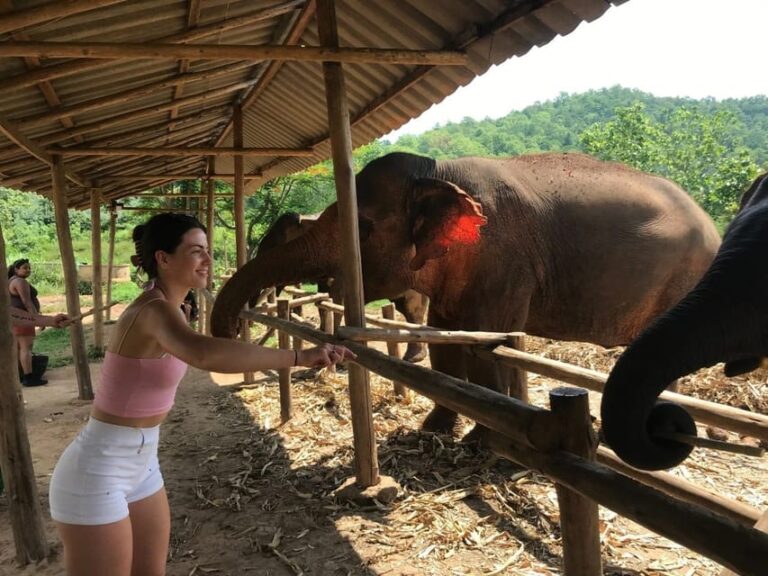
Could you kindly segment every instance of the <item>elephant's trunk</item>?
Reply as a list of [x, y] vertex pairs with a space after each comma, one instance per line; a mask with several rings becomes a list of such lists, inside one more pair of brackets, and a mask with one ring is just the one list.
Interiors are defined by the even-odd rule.
[[280, 248], [269, 250], [259, 254], [236, 272], [227, 282], [217, 296], [212, 312], [211, 321], [211, 331], [214, 336], [233, 338], [237, 332], [238, 316], [244, 305], [253, 297], [258, 296], [263, 289], [278, 285], [286, 285], [306, 281], [315, 281], [332, 275], [339, 262], [339, 245], [335, 203], [325, 211], [323, 219], [308, 232]]
[[691, 417], [679, 406], [656, 402], [657, 397], [675, 379], [719, 362], [733, 362], [763, 356], [768, 352], [765, 297], [768, 290], [768, 275], [762, 262], [768, 252], [768, 238], [756, 240], [743, 225], [731, 229], [712, 265], [700, 282], [682, 301], [660, 318], [631, 344], [617, 362], [610, 375], [603, 394], [601, 412], [603, 436], [608, 444], [623, 459], [636, 468], [655, 470], [672, 467], [683, 461], [692, 450], [686, 444], [658, 438], [665, 432], [695, 433], [695, 425]]

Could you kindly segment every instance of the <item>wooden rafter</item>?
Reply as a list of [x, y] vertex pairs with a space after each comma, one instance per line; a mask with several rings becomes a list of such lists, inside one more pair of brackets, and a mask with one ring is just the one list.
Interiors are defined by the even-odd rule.
[[[187, 24], [186, 25], [187, 31], [198, 27], [201, 8], [201, 0], [188, 0]], [[186, 74], [189, 70], [189, 60], [183, 60], [179, 62], [179, 75]], [[184, 85], [177, 85], [174, 89], [172, 100], [177, 100], [183, 95]], [[170, 109], [169, 117], [172, 121], [178, 114], [178, 107]], [[173, 130], [174, 125], [172, 123], [169, 127], [169, 131]]]
[[[263, 65], [259, 75], [255, 78], [256, 82], [253, 87], [246, 91], [240, 98], [242, 111], [247, 111], [267, 88], [285, 62], [279, 61], [274, 61]], [[284, 38], [277, 39], [278, 43], [289, 45], [295, 45], [303, 35], [307, 27], [313, 20], [316, 8], [316, 0], [308, 0], [301, 12], [295, 20], [284, 33]], [[224, 140], [233, 128], [233, 119], [232, 118], [216, 140], [215, 145], [221, 145]]]
[[313, 156], [316, 152], [311, 148], [302, 148], [298, 149], [286, 148], [247, 148], [203, 147], [181, 147], [147, 148], [138, 147], [132, 148], [102, 148], [80, 147], [68, 147], [64, 148], [48, 149], [47, 154], [60, 154], [64, 156], [291, 156], [300, 157]]
[[[220, 20], [180, 34], [176, 34], [155, 38], [155, 42], [177, 43], [192, 42], [229, 31], [252, 23], [261, 20], [271, 18], [292, 10], [303, 5], [304, 0], [291, 0], [264, 10], [260, 10], [253, 13], [234, 18]], [[40, 81], [58, 78], [113, 65], [111, 62], [100, 60], [80, 60], [60, 64], [21, 74], [5, 79], [0, 87], [0, 94], [35, 85]]]
[[466, 54], [456, 51], [408, 50], [395, 49], [292, 46], [206, 45], [151, 43], [134, 44], [130, 43], [58, 42], [14, 42], [0, 44], [0, 57], [28, 56], [52, 58], [143, 59], [163, 60], [172, 59], [221, 60], [282, 60], [323, 62], [458, 66], [465, 66], [468, 62]]
[[223, 66], [199, 72], [182, 74], [163, 80], [146, 84], [132, 89], [85, 101], [75, 105], [57, 107], [45, 113], [14, 119], [22, 128], [30, 128], [42, 126], [53, 120], [66, 118], [72, 115], [84, 113], [129, 102], [146, 95], [154, 94], [165, 89], [190, 83], [205, 81], [239, 71], [249, 65], [241, 62], [235, 64]]
[[53, 1], [46, 4], [23, 10], [19, 10], [0, 16], [0, 34], [19, 30], [44, 23], [53, 20], [122, 2], [125, 0], [70, 0], [66, 2]]
[[[136, 182], [157, 180], [166, 179], [180, 180], [201, 179], [228, 180], [232, 180], [236, 176], [232, 173], [216, 174], [204, 174], [184, 173], [182, 174], [130, 175], [111, 174], [101, 175], [96, 179], [97, 183], [104, 181], [127, 182]], [[243, 177], [246, 179], [256, 179], [261, 177], [260, 174], [250, 174]]]

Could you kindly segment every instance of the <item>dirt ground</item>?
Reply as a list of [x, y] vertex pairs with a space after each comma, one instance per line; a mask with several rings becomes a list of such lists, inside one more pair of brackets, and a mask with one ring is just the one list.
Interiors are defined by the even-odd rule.
[[[522, 576], [561, 574], [561, 550], [555, 489], [547, 479], [448, 436], [420, 433], [419, 426], [432, 404], [419, 396], [408, 404], [394, 400], [389, 382], [372, 373], [372, 393], [380, 472], [395, 479], [403, 489], [394, 503], [360, 506], [334, 498], [334, 491], [353, 474], [353, 441], [345, 374], [294, 372], [294, 419], [281, 427], [277, 374], [257, 374], [257, 384], [240, 388], [238, 375], [223, 376], [190, 369], [179, 390], [176, 404], [162, 431], [160, 457], [173, 514], [168, 576], [219, 575], [476, 575], [511, 574]], [[30, 441], [41, 502], [47, 518], [47, 486], [57, 457], [86, 421], [91, 403], [78, 400], [73, 367], [48, 370], [48, 386], [23, 390]], [[608, 575], [715, 576], [721, 569], [712, 562], [601, 508], [604, 573]], [[762, 510], [768, 508], [768, 465], [765, 459], [699, 450], [672, 473]], [[766, 413], [767, 391], [764, 372], [726, 381], [717, 367], [683, 380], [682, 391]], [[8, 512], [8, 494], [0, 495], [0, 575], [62, 576], [61, 549], [51, 522], [47, 527], [53, 553], [48, 561], [22, 568], [16, 566]], [[604, 371], [609, 370], [619, 350], [531, 339], [528, 348], [553, 358]], [[555, 382], [530, 374], [532, 402], [547, 407], [547, 392]], [[93, 382], [98, 383], [100, 364], [91, 364]], [[594, 395], [593, 414], [597, 414], [598, 395]]]

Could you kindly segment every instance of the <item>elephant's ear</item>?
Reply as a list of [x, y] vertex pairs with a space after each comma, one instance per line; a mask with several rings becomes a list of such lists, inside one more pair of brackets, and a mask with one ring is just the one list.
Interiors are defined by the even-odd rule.
[[410, 268], [415, 271], [423, 267], [427, 260], [441, 257], [454, 246], [476, 244], [480, 238], [480, 227], [487, 223], [487, 219], [482, 213], [482, 206], [464, 191], [450, 182], [434, 179], [420, 179], [415, 184], [410, 201], [409, 211], [413, 241], [416, 247], [416, 255], [410, 263]]

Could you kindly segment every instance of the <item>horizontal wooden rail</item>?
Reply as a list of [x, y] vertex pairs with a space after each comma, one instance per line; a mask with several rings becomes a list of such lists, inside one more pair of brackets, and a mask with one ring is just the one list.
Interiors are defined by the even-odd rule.
[[523, 333], [471, 332], [438, 330], [430, 328], [424, 329], [374, 329], [354, 327], [340, 327], [337, 331], [339, 337], [355, 341], [413, 342], [458, 344], [473, 345], [497, 345], [509, 342], [509, 338], [523, 335]]
[[658, 489], [666, 494], [691, 503], [702, 505], [716, 513], [721, 514], [747, 526], [751, 526], [760, 518], [761, 512], [757, 509], [746, 504], [731, 500], [720, 495], [709, 491], [693, 483], [666, 472], [652, 472], [635, 469], [625, 463], [606, 447], [600, 445], [597, 452], [597, 461], [622, 474], [638, 480], [644, 484]]
[[[380, 326], [385, 328], [408, 329], [439, 330], [429, 326], [400, 321], [390, 320], [369, 314], [365, 315], [366, 322], [376, 326]], [[318, 308], [327, 310], [335, 313], [336, 314], [344, 314], [344, 307], [340, 305], [330, 302], [323, 302], [318, 304]]]
[[558, 482], [654, 532], [672, 540], [729, 568], [744, 576], [764, 576], [768, 565], [768, 535], [696, 504], [681, 501], [660, 492], [598, 463], [593, 463], [564, 452], [557, 451], [545, 453], [521, 446], [499, 434], [490, 433], [489, 446], [493, 451], [526, 467], [540, 471]]
[[[356, 362], [381, 376], [406, 383], [410, 388], [448, 408], [466, 415], [481, 424], [517, 441], [540, 450], [553, 450], [559, 445], [558, 428], [550, 412], [471, 383], [407, 362], [400, 360], [353, 342], [343, 341], [357, 356]], [[278, 318], [252, 312], [240, 312], [240, 318], [259, 322], [286, 332], [294, 336], [317, 343], [326, 342], [338, 342], [338, 340], [322, 332]]]
[[[492, 351], [475, 348], [472, 353], [482, 357], [496, 359], [509, 366], [520, 368], [570, 384], [598, 392], [602, 392], [608, 376], [603, 373], [574, 366], [561, 362], [540, 357], [500, 345]], [[697, 421], [737, 432], [764, 440], [768, 440], [768, 416], [763, 415], [690, 397], [685, 395], [664, 391], [659, 398], [682, 405], [691, 415]]]

